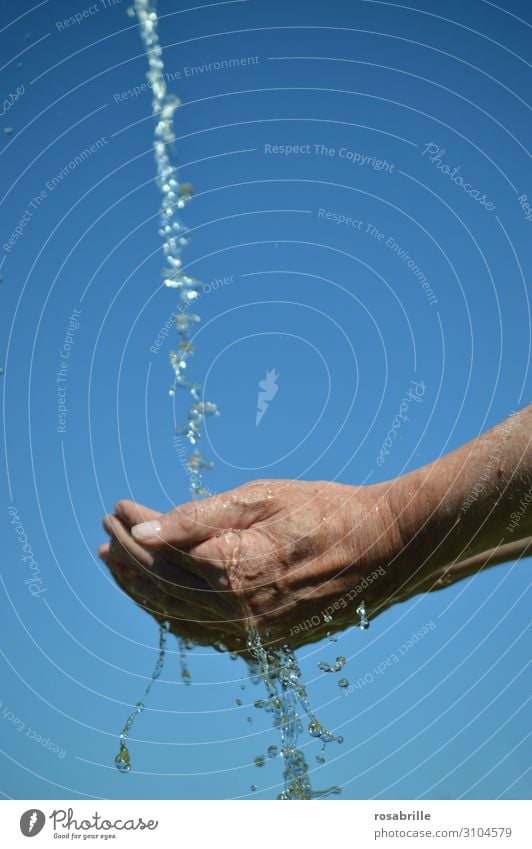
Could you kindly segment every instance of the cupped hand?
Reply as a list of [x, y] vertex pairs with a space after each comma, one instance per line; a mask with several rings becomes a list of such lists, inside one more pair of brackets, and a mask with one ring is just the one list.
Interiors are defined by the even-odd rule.
[[[281, 480], [254, 481], [227, 493], [181, 505], [163, 515], [130, 501], [119, 501], [114, 516], [105, 517], [104, 526], [113, 541], [99, 551], [121, 586], [159, 619], [171, 614], [175, 628], [199, 629], [207, 637], [229, 630], [241, 642], [248, 622], [281, 638], [298, 637], [291, 642], [320, 638], [331, 626], [324, 612], [331, 609], [336, 628], [357, 621], [356, 608], [364, 597], [368, 611], [391, 583], [383, 567], [391, 561], [398, 545], [384, 487], [352, 487], [334, 483]], [[353, 588], [372, 577], [363, 594], [353, 595]], [[312, 620], [312, 633], [302, 624]]]
[[[273, 639], [281, 639], [295, 646], [321, 639], [327, 631], [339, 630], [359, 621], [356, 611], [362, 600], [370, 618], [397, 602], [406, 600], [416, 593], [439, 589], [484, 568], [531, 551], [529, 540], [428, 571], [405, 544], [403, 523], [400, 535], [391, 502], [389, 483], [357, 488], [334, 483], [281, 480], [256, 481], [226, 493], [179, 506], [164, 514], [130, 501], [119, 501], [114, 515], [104, 518], [104, 527], [112, 539], [98, 551], [122, 589], [160, 621], [168, 620], [174, 633], [202, 644], [224, 645], [235, 651], [245, 650], [247, 627], [250, 623]], [[412, 521], [412, 537], [416, 531], [415, 516]]]

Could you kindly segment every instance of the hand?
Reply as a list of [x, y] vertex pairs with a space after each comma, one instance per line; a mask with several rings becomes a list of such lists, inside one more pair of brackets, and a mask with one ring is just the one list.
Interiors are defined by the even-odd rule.
[[253, 482], [225, 494], [179, 506], [163, 515], [126, 500], [118, 503], [116, 515], [103, 521], [113, 541], [99, 550], [120, 584], [159, 619], [170, 618], [174, 629], [196, 629], [201, 643], [224, 630], [241, 642], [248, 622], [280, 639], [292, 638], [295, 642], [319, 640], [325, 631], [346, 627], [356, 621], [356, 608], [363, 599], [370, 618], [396, 602], [458, 580], [487, 566], [530, 553], [532, 510], [527, 510], [532, 490], [531, 405], [495, 428], [429, 465], [394, 480], [367, 487], [352, 487], [334, 483], [273, 480]]
[[[323, 619], [323, 611], [380, 568], [378, 594], [374, 585], [333, 611], [335, 629], [357, 621], [355, 609], [363, 598], [369, 611], [372, 598], [386, 596], [390, 582], [383, 567], [393, 558], [394, 532], [384, 486], [351, 487], [333, 483], [274, 480], [253, 482], [227, 493], [176, 507], [165, 516], [129, 501], [118, 502], [116, 515], [106, 517], [103, 525], [112, 538], [111, 546], [103, 546], [99, 552], [122, 587], [139, 602], [146, 598], [154, 615], [164, 619], [164, 611], [173, 615], [173, 627], [203, 629], [203, 637], [226, 630], [229, 622], [241, 643], [247, 618], [258, 628], [286, 639], [296, 629], [298, 642], [319, 639], [332, 626]], [[319, 616], [320, 627], [313, 627], [311, 635], [297, 629], [299, 623]]]
[[[104, 527], [113, 539], [98, 550], [121, 587], [160, 621], [167, 618], [175, 634], [198, 643], [228, 647], [232, 651], [246, 652], [246, 619], [275, 638], [287, 641], [294, 647], [321, 639], [327, 631], [342, 629], [357, 622], [356, 608], [363, 599], [370, 617], [420, 592], [439, 589], [484, 568], [531, 553], [531, 540], [527, 539], [428, 570], [423, 562], [418, 563], [410, 550], [405, 558], [389, 497], [394, 484], [360, 487], [292, 481], [258, 481], [222, 495], [183, 505], [163, 514], [126, 500], [116, 504], [116, 515], [104, 518]], [[417, 522], [412, 516], [412, 537]]]
[[132, 502], [117, 503], [115, 514], [104, 517], [103, 526], [112, 539], [98, 548], [98, 555], [106, 564], [117, 583], [139, 606], [154, 617], [158, 623], [169, 622], [171, 631], [178, 637], [197, 644], [228, 648], [232, 651], [246, 653], [246, 633], [244, 625], [231, 618], [223, 600], [176, 563], [172, 567], [172, 575], [167, 577], [162, 559], [158, 561], [139, 546], [131, 535], [131, 526], [136, 523], [155, 519], [161, 516], [159, 512]]

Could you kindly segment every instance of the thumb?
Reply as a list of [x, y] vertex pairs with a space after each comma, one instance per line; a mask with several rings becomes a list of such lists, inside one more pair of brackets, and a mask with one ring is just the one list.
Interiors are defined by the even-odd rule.
[[187, 502], [156, 518], [133, 526], [131, 530], [133, 537], [144, 546], [151, 548], [159, 548], [166, 545], [183, 549], [202, 543], [223, 530], [236, 529], [245, 529], [265, 515], [265, 499], [250, 499], [248, 487], [242, 487], [235, 490], [197, 501]]

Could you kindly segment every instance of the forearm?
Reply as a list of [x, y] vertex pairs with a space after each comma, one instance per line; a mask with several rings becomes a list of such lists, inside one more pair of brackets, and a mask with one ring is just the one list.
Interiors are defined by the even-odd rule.
[[475, 574], [495, 566], [512, 561], [519, 561], [532, 555], [532, 537], [506, 544], [466, 559], [453, 562], [422, 578], [419, 583], [407, 587], [403, 595], [399, 594], [390, 600], [393, 603], [406, 600], [415, 594], [442, 589]]
[[501, 544], [518, 541], [532, 535], [532, 406], [529, 406], [496, 427], [438, 460], [401, 478], [392, 485], [392, 496], [397, 525], [405, 546], [405, 554], [422, 574], [430, 574], [452, 562], [474, 557]]

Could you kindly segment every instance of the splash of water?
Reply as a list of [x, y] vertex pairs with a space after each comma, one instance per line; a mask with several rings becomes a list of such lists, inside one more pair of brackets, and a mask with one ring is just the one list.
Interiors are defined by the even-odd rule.
[[[268, 693], [268, 701], [257, 700], [255, 706], [273, 713], [274, 725], [280, 732], [283, 763], [284, 789], [277, 799], [286, 800], [307, 800], [341, 792], [337, 786], [321, 791], [313, 790], [309, 775], [309, 766], [298, 744], [303, 728], [301, 715], [308, 719], [308, 735], [321, 741], [324, 746], [338, 739], [320, 723], [312, 710], [305, 687], [301, 679], [301, 672], [294, 652], [286, 645], [281, 648], [264, 644], [259, 633], [253, 626], [251, 613], [245, 601], [239, 568], [240, 562], [241, 531], [231, 529], [223, 533], [227, 542], [233, 541], [232, 554], [228, 572], [229, 582], [234, 591], [241, 597], [248, 635], [246, 644]], [[264, 755], [255, 759], [255, 766], [263, 766], [265, 762]]]
[[[299, 710], [309, 719], [308, 732], [312, 737], [320, 739], [324, 745], [338, 739], [323, 727], [312, 711], [305, 688], [301, 680], [301, 673], [294, 653], [287, 645], [278, 650], [264, 645], [259, 634], [253, 627], [249, 625], [247, 645], [259, 668], [261, 677], [266, 687], [269, 700], [260, 705], [273, 714], [274, 726], [279, 730], [281, 738], [280, 754], [283, 759], [284, 789], [277, 798], [281, 800], [308, 800], [340, 793], [340, 788], [336, 786], [323, 790], [313, 790], [309, 775], [309, 766], [302, 751], [298, 745], [303, 726]], [[275, 757], [277, 753], [277, 746], [270, 746], [268, 750], [269, 757]], [[256, 765], [263, 766], [265, 761], [262, 755], [254, 761]]]

